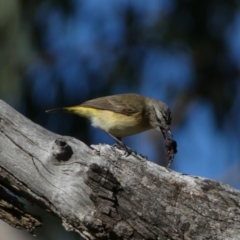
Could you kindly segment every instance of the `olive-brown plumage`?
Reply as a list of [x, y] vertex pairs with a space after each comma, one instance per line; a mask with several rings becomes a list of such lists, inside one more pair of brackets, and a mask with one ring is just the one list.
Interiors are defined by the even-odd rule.
[[171, 113], [167, 105], [164, 103], [155, 99], [136, 94], [130, 93], [128, 94], [122, 94], [103, 97], [98, 98], [87, 101], [79, 105], [48, 110], [47, 112], [56, 112], [61, 111], [73, 113], [89, 119], [94, 127], [99, 128], [107, 133], [115, 139], [119, 144], [123, 145], [121, 138], [132, 135], [151, 129], [161, 130], [165, 139], [169, 131], [170, 134]]

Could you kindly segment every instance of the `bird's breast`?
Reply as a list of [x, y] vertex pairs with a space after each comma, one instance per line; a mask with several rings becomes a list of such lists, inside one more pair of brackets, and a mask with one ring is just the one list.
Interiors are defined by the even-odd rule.
[[132, 135], [151, 129], [151, 127], [149, 123], [146, 118], [144, 118], [142, 113], [138, 113], [131, 115], [126, 115], [106, 110], [100, 110], [94, 109], [95, 112], [91, 117], [92, 126], [99, 128], [111, 134], [116, 137], [124, 137]]

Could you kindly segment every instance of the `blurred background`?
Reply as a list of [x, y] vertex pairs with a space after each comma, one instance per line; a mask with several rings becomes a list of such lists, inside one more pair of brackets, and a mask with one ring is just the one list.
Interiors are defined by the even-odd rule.
[[[38, 124], [58, 134], [73, 136], [88, 144], [108, 143], [113, 144], [113, 140], [101, 131], [91, 127], [89, 122], [76, 116], [64, 114], [45, 114], [46, 109], [80, 104], [84, 101], [101, 96], [123, 93], [134, 92], [164, 101], [169, 105], [173, 113], [172, 131], [178, 144], [178, 150], [172, 168], [179, 172], [208, 178], [227, 183], [236, 188], [240, 188], [240, 53], [240, 1], [232, 0], [193, 1], [189, 0], [178, 1], [174, 0], [57, 0], [0, 0], [0, 97], [27, 117]], [[125, 139], [125, 143], [137, 152], [148, 156], [149, 160], [161, 165], [167, 164], [161, 132], [149, 131]], [[44, 227], [37, 231], [37, 236], [33, 239], [81, 239], [77, 234], [65, 232], [59, 219], [43, 214], [45, 221]], [[23, 231], [15, 230], [2, 223], [0, 233], [4, 229], [8, 237], [0, 235], [0, 239], [18, 240], [32, 237]], [[36, 210], [39, 215], [41, 210]]]

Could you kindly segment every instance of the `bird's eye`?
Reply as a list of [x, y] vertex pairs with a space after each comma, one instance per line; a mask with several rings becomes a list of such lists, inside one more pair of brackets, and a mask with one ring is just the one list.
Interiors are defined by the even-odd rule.
[[171, 123], [172, 118], [171, 117], [171, 113], [169, 109], [164, 113], [163, 112], [163, 117], [167, 124], [170, 125]]

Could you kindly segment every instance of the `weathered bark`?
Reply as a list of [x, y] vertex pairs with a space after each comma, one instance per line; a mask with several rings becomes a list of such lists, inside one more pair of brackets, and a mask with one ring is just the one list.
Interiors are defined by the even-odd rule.
[[240, 192], [226, 185], [207, 179], [184, 175], [157, 165], [135, 154], [124, 156], [124, 151], [105, 145], [96, 145], [93, 149], [76, 139], [69, 137], [63, 137], [48, 131], [27, 119], [0, 100], [0, 218], [17, 227], [25, 228], [30, 231], [41, 223], [38, 218], [26, 213], [22, 205], [8, 192], [10, 191], [16, 195], [25, 198], [61, 218], [64, 226], [68, 230], [75, 230], [86, 239], [223, 239], [240, 239]]

